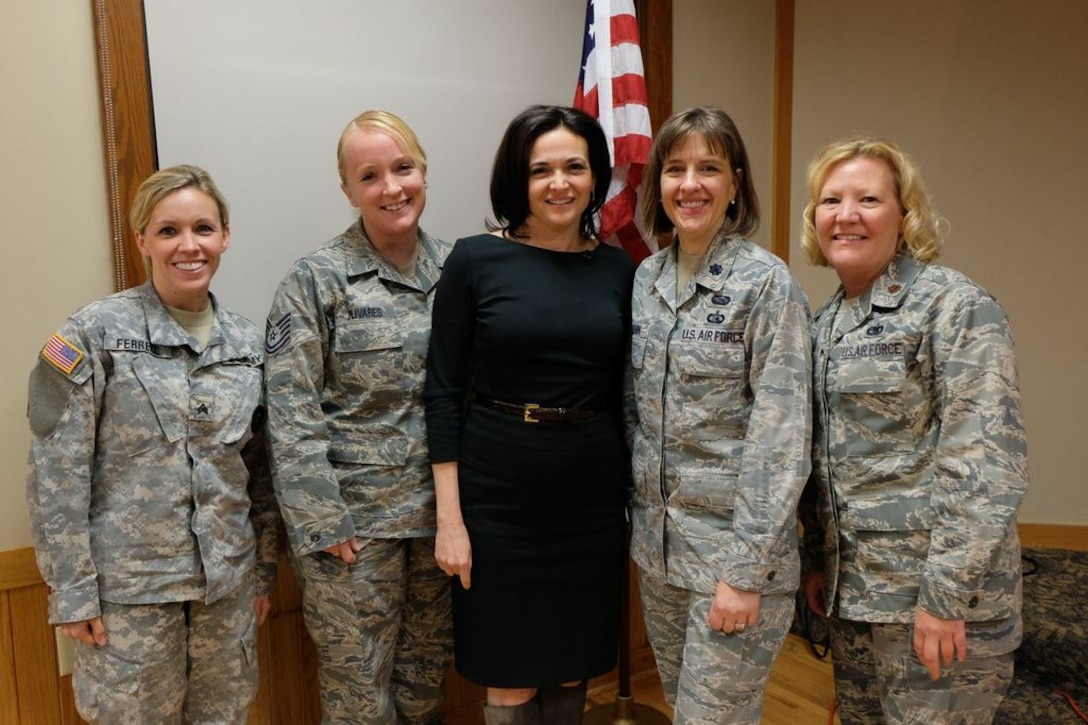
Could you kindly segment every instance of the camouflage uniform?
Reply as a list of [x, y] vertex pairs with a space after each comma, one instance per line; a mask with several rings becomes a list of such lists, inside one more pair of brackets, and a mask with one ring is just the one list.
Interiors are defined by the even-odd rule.
[[[168, 694], [174, 701], [156, 710], [158, 722], [181, 721], [183, 703], [189, 722], [240, 722], [256, 690], [257, 666], [252, 603], [255, 565], [259, 593], [271, 593], [278, 548], [278, 519], [261, 428], [261, 337], [253, 324], [216, 306], [209, 345], [198, 354], [190, 337], [164, 307], [150, 282], [89, 304], [72, 315], [46, 345], [30, 377], [28, 414], [33, 435], [26, 495], [39, 567], [51, 591], [49, 621], [57, 624], [104, 617], [109, 644], [93, 648], [78, 643], [74, 685], [80, 712], [86, 719], [119, 722], [140, 720], [136, 710], [153, 705]], [[227, 646], [186, 647], [186, 632], [167, 634], [166, 619], [199, 611], [212, 620], [221, 614], [232, 638]], [[195, 703], [211, 701], [219, 708], [213, 714], [203, 713]], [[127, 688], [131, 698], [118, 700], [115, 692]]]
[[[358, 221], [344, 233], [295, 264], [277, 290], [268, 320], [266, 381], [275, 486], [303, 589], [305, 622], [317, 646], [324, 722], [382, 723], [436, 721], [451, 644], [448, 580], [434, 562], [435, 499], [425, 432], [422, 392], [434, 289], [450, 245], [420, 232], [415, 277], [405, 277], [373, 249]], [[364, 544], [355, 563], [349, 566], [322, 550], [356, 536]]]
[[[633, 296], [632, 372], [638, 419], [633, 445], [632, 556], [639, 567], [647, 625], [668, 699], [676, 704], [678, 722], [758, 722], [762, 706], [762, 693], [772, 662], [786, 636], [799, 575], [795, 504], [809, 472], [810, 426], [810, 348], [807, 299], [782, 262], [754, 244], [735, 236], [721, 236], [712, 243], [702, 267], [677, 295], [675, 251], [665, 250], [644, 261], [636, 273]], [[718, 582], [762, 594], [760, 621], [742, 636], [711, 632], [705, 618]]]
[[[882, 706], [888, 722], [989, 722], [1008, 682], [1012, 651], [1019, 645], [1021, 597], [1020, 552], [1015, 517], [1027, 483], [1025, 438], [1013, 348], [1004, 311], [990, 295], [957, 272], [900, 255], [849, 312], [834, 322], [844, 294], [840, 289], [815, 316], [815, 434], [813, 475], [800, 508], [805, 526], [806, 566], [824, 570], [843, 723], [868, 720], [863, 711]], [[943, 619], [967, 620], [967, 660], [931, 683], [919, 659], [910, 653], [916, 606]], [[949, 677], [983, 682], [970, 697], [943, 697], [937, 693], [956, 690]]]

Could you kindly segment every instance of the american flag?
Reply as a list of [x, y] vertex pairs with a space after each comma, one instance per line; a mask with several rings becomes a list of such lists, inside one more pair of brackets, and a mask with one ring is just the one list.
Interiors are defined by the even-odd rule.
[[47, 342], [41, 352], [42, 357], [63, 372], [70, 375], [82, 359], [84, 354], [59, 334], [54, 334]]
[[613, 175], [606, 201], [601, 211], [601, 236], [605, 241], [622, 246], [637, 263], [657, 249], [642, 233], [634, 220], [638, 190], [651, 143], [651, 129], [637, 22], [633, 0], [588, 0], [580, 75], [573, 105], [598, 119], [609, 141], [613, 167]]

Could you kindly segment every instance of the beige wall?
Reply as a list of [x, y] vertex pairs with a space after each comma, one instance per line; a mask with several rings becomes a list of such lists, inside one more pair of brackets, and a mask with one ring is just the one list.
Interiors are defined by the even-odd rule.
[[0, 380], [0, 501], [0, 550], [30, 544], [23, 490], [29, 436], [25, 419], [27, 375], [41, 345], [74, 307], [113, 290], [96, 84], [91, 5], [87, 0], [35, 0], [0, 3], [0, 105], [0, 217], [3, 221], [4, 276], [0, 291], [0, 306], [7, 316]]
[[[1080, 299], [1088, 253], [1084, 216], [1088, 194], [1088, 144], [1084, 139], [1084, 119], [1088, 117], [1088, 60], [1082, 44], [1088, 25], [1088, 5], [1082, 0], [915, 0], [907, 1], [796, 0], [793, 140], [792, 267], [816, 306], [834, 289], [837, 280], [829, 270], [809, 268], [799, 248], [799, 221], [805, 198], [804, 171], [809, 158], [823, 144], [850, 133], [870, 133], [896, 139], [919, 162], [938, 209], [952, 224], [943, 262], [968, 274], [998, 297], [1008, 310], [1016, 339], [1029, 440], [1031, 487], [1020, 514], [1023, 522], [1088, 525], [1088, 494], [1084, 494], [1084, 411], [1088, 405], [1088, 387], [1083, 382], [1088, 356], [1088, 316]], [[773, 22], [764, 0], [675, 0], [675, 108], [711, 101], [731, 111], [752, 147], [758, 176], [769, 180], [769, 151]], [[769, 201], [765, 184], [758, 191]]]
[[773, 104], [774, 38], [775, 3], [769, 0], [674, 0], [673, 35], [673, 107], [675, 111], [698, 105], [710, 104], [723, 108], [733, 119], [742, 134], [749, 157], [758, 196], [763, 203], [761, 227], [751, 238], [769, 249], [770, 243]]

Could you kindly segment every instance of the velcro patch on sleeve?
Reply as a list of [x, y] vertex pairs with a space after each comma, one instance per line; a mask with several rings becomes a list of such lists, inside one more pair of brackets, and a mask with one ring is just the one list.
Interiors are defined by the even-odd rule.
[[84, 358], [84, 353], [59, 334], [54, 334], [47, 342], [41, 352], [41, 357], [66, 375], [70, 375]]

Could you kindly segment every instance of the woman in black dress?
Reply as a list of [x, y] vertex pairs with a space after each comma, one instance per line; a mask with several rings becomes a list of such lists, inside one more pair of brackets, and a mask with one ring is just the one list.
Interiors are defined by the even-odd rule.
[[624, 519], [623, 496], [627, 454], [622, 429], [622, 378], [629, 327], [629, 305], [633, 267], [623, 250], [600, 243], [594, 217], [605, 197], [611, 174], [607, 141], [596, 121], [582, 112], [559, 106], [532, 106], [511, 121], [498, 150], [490, 183], [494, 220], [489, 232], [459, 240], [449, 257], [436, 294], [425, 391], [428, 431], [438, 504], [437, 562], [454, 579], [453, 596], [456, 667], [466, 679], [487, 686], [487, 723], [580, 723], [587, 679], [610, 670], [616, 659]]

